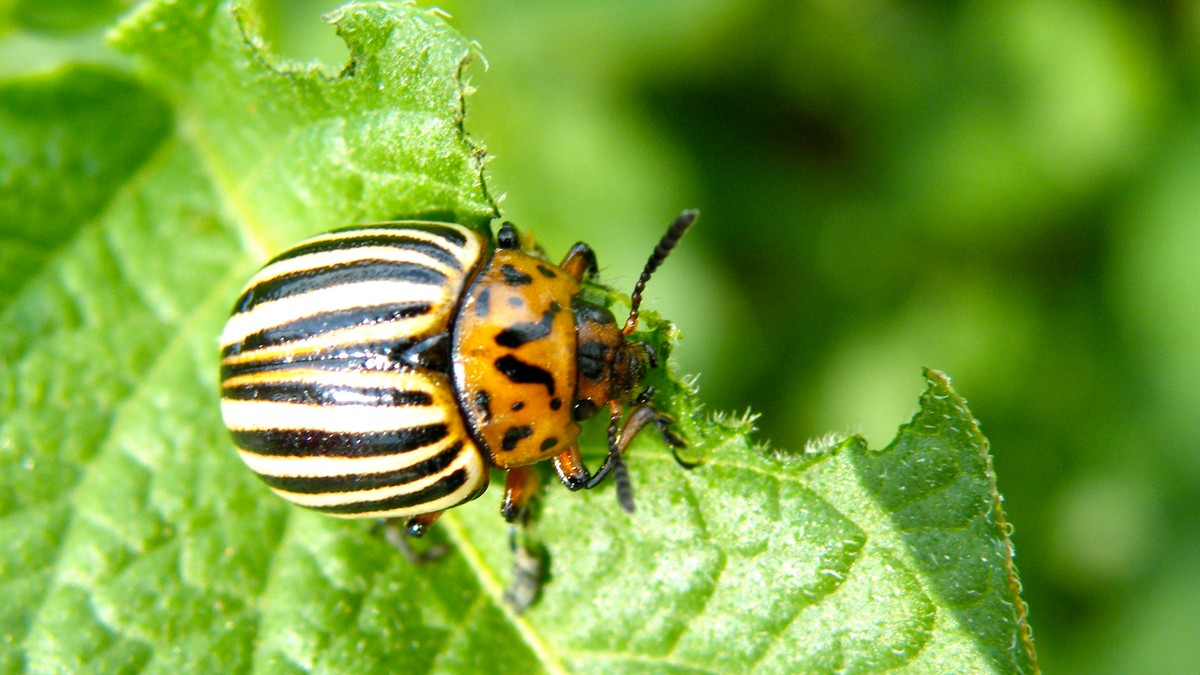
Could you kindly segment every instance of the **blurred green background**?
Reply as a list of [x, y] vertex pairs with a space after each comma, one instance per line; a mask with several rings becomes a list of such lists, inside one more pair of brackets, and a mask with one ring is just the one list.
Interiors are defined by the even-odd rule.
[[[467, 129], [491, 151], [491, 190], [505, 194], [505, 216], [535, 233], [553, 257], [581, 238], [596, 247], [606, 280], [630, 288], [658, 236], [680, 208], [700, 207], [702, 221], [650, 285], [647, 304], [677, 322], [686, 336], [675, 355], [682, 372], [699, 374], [703, 396], [713, 409], [760, 411], [761, 436], [775, 447], [797, 449], [824, 432], [861, 432], [880, 448], [914, 411], [925, 364], [950, 373], [991, 440], [1042, 664], [1050, 672], [1172, 672], [1200, 661], [1200, 355], [1200, 5], [1195, 2], [786, 2], [714, 0], [440, 3], [463, 33], [478, 40], [491, 68], [473, 66]], [[38, 70], [70, 58], [120, 61], [103, 46], [99, 28], [123, 3], [106, 1], [83, 13], [36, 10], [47, 28], [9, 32], [0, 47], [3, 72]], [[281, 53], [339, 71], [347, 51], [320, 18], [334, 2], [263, 2], [264, 34]], [[2, 21], [13, 21], [38, 3], [16, 1]]]

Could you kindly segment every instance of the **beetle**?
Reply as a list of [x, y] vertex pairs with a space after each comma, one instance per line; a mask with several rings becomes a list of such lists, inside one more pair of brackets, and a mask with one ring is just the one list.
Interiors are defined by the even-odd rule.
[[[337, 517], [401, 519], [406, 537], [421, 536], [443, 511], [477, 498], [488, 487], [490, 467], [507, 471], [501, 513], [511, 524], [523, 511], [536, 483], [532, 466], [547, 459], [569, 490], [592, 489], [614, 474], [620, 506], [632, 513], [635, 506], [622, 454], [643, 428], [656, 426], [673, 448], [683, 445], [638, 383], [659, 358], [650, 344], [634, 338], [644, 286], [696, 219], [696, 210], [679, 214], [656, 246], [630, 296], [630, 313], [621, 327], [609, 309], [583, 299], [580, 283], [597, 274], [596, 255], [588, 245], [578, 242], [556, 266], [536, 250], [522, 248], [514, 225], [505, 222], [493, 238], [459, 224], [427, 221], [393, 221], [340, 229], [308, 239], [273, 258], [250, 280], [238, 298], [220, 338], [221, 412], [241, 458], [274, 492], [293, 503]], [[608, 454], [596, 473], [588, 471], [578, 449], [579, 424], [608, 407]]]

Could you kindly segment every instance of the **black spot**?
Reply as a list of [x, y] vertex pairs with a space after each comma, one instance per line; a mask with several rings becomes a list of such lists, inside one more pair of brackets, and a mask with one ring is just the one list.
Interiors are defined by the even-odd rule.
[[604, 382], [607, 376], [603, 363], [580, 358], [578, 362], [581, 374], [587, 379], [594, 382]]
[[501, 449], [505, 451], [510, 451], [514, 450], [518, 442], [532, 435], [532, 428], [527, 425], [510, 427], [505, 433], [502, 440]]
[[590, 419], [595, 416], [598, 410], [598, 406], [594, 402], [589, 399], [581, 399], [574, 404], [573, 415], [575, 420], [580, 421]]
[[611, 311], [606, 308], [595, 305], [584, 300], [580, 295], [572, 296], [572, 309], [575, 315], [577, 325], [581, 325], [585, 323], [592, 323], [604, 325], [614, 325], [616, 321], [615, 317]]
[[596, 341], [592, 342], [584, 342], [579, 344], [576, 351], [582, 356], [599, 361], [604, 360], [609, 350], [608, 346], [601, 342]]
[[545, 386], [549, 394], [553, 395], [555, 386], [552, 375], [544, 369], [538, 366], [526, 363], [510, 355], [495, 360], [495, 367], [512, 382], [518, 384], [541, 384]]
[[511, 405], [511, 411], [520, 411], [525, 407], [525, 403], [523, 401], [519, 401]]
[[498, 345], [509, 348], [516, 348], [528, 343], [545, 337], [550, 334], [554, 316], [550, 310], [543, 314], [541, 321], [537, 323], [527, 322], [515, 323], [495, 336], [495, 341]]
[[587, 342], [577, 345], [577, 364], [581, 375], [591, 381], [602, 382], [607, 378], [609, 348], [605, 344], [598, 342]]
[[485, 421], [490, 421], [491, 417], [490, 402], [490, 398], [487, 392], [482, 389], [475, 394], [475, 403], [476, 409], [480, 411]]
[[508, 304], [513, 307], [523, 307], [524, 303], [523, 299], [519, 296], [510, 296], [508, 299]]
[[504, 277], [505, 281], [508, 285], [527, 285], [533, 282], [532, 277], [518, 270], [510, 264], [504, 264], [501, 268], [501, 272]]
[[477, 297], [474, 309], [477, 316], [482, 318], [487, 316], [490, 310], [490, 288], [484, 288]]
[[558, 443], [558, 439], [555, 437], [547, 437], [541, 444], [540, 449], [544, 451], [548, 450], [554, 447]]
[[553, 410], [558, 410], [562, 407], [562, 403], [561, 399], [557, 398], [553, 398], [550, 403], [550, 408]]
[[556, 314], [561, 311], [562, 307], [557, 301], [552, 300], [550, 304], [550, 312]]
[[557, 276], [556, 272], [548, 267], [541, 264], [537, 264], [537, 269], [544, 277], [549, 278], [556, 278]]

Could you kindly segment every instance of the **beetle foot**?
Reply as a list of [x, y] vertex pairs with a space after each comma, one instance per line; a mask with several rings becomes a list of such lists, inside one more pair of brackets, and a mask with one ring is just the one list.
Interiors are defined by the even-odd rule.
[[[393, 519], [382, 520], [376, 527], [376, 531], [381, 529], [384, 539], [408, 559], [413, 565], [425, 565], [443, 556], [448, 550], [446, 546], [439, 544], [434, 545], [423, 551], [417, 551], [409, 544], [409, 539], [421, 536], [411, 534], [413, 529], [411, 521], [402, 527]], [[426, 526], [422, 526], [420, 533], [424, 534]]]
[[512, 581], [504, 593], [503, 600], [518, 615], [524, 613], [539, 597], [543, 583], [546, 565], [545, 552], [538, 547], [519, 542], [514, 527], [510, 531], [510, 547], [513, 553]]

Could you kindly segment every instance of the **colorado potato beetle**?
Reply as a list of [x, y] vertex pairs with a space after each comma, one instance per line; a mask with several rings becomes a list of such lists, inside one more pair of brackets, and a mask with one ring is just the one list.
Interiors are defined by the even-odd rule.
[[[638, 385], [646, 369], [658, 365], [652, 346], [634, 338], [644, 286], [697, 217], [694, 210], [678, 215], [653, 252], [635, 286], [628, 318], [620, 327], [609, 309], [584, 300], [579, 283], [597, 272], [596, 258], [590, 246], [578, 242], [556, 266], [535, 250], [522, 250], [515, 227], [505, 222], [493, 238], [452, 222], [396, 221], [339, 229], [304, 241], [273, 258], [251, 279], [237, 300], [220, 340], [222, 415], [242, 459], [275, 493], [298, 505], [338, 517], [404, 519], [407, 536], [419, 536], [445, 510], [474, 499], [487, 489], [490, 467], [507, 470], [501, 513], [511, 523], [522, 511], [535, 485], [531, 465], [549, 459], [562, 483], [571, 490], [595, 488], [612, 472], [621, 505], [630, 512], [635, 508], [622, 454], [639, 431], [654, 424], [670, 442], [669, 418], [659, 412]], [[586, 468], [577, 445], [580, 423], [608, 407], [608, 455], [595, 474]]]

